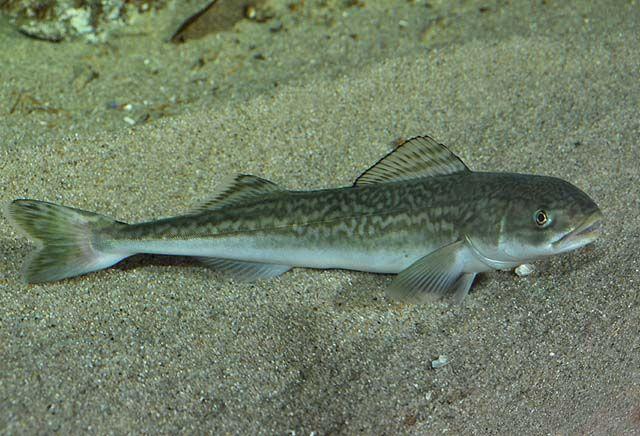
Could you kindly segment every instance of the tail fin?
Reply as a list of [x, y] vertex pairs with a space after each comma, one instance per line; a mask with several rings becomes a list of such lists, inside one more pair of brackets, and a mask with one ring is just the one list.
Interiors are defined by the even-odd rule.
[[124, 224], [98, 214], [41, 201], [19, 199], [6, 205], [5, 215], [16, 227], [37, 243], [38, 248], [26, 261], [23, 270], [23, 278], [29, 283], [53, 281], [75, 276], [102, 269], [114, 264], [133, 253], [110, 252], [97, 233], [102, 229]]

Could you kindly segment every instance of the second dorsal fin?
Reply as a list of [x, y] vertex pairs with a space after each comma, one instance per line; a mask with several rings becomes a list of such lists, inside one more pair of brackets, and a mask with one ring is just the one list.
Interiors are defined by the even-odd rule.
[[227, 206], [240, 204], [264, 195], [276, 192], [281, 190], [276, 184], [268, 180], [255, 176], [241, 174], [222, 184], [215, 194], [207, 201], [196, 208], [193, 212], [198, 213], [209, 210], [219, 209]]
[[367, 170], [355, 180], [354, 186], [361, 186], [369, 184], [381, 183], [450, 174], [470, 171], [468, 167], [454, 154], [443, 145], [438, 143], [428, 136], [419, 136], [405, 141]]

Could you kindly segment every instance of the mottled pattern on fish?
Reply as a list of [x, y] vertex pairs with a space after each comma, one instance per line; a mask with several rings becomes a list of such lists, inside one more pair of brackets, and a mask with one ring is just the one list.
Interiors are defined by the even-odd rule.
[[333, 244], [340, 243], [347, 245], [356, 242], [362, 246], [368, 245], [377, 246], [381, 243], [400, 244], [414, 243], [422, 247], [440, 246], [445, 242], [458, 239], [473, 222], [482, 214], [488, 226], [497, 227], [500, 222], [494, 219], [504, 213], [505, 206], [518, 197], [526, 201], [532, 194], [555, 191], [554, 195], [563, 200], [570, 196], [570, 186], [558, 179], [559, 183], [550, 184], [547, 178], [506, 173], [468, 173], [379, 185], [369, 185], [362, 187], [312, 191], [279, 191], [240, 205], [123, 227], [109, 236], [119, 239], [172, 239], [213, 238], [236, 234], [277, 234], [290, 237], [301, 243]]
[[[456, 295], [456, 301], [464, 298], [476, 273], [498, 268], [511, 268], [538, 258], [576, 248], [593, 240], [601, 215], [595, 203], [584, 193], [566, 181], [551, 177], [504, 173], [480, 173], [470, 171], [457, 157], [428, 137], [418, 137], [406, 143], [365, 172], [352, 187], [312, 191], [287, 191], [266, 180], [251, 176], [239, 176], [228, 184], [213, 198], [188, 215], [129, 225], [105, 219], [84, 227], [90, 236], [94, 259], [85, 266], [94, 270], [137, 252], [189, 255], [206, 258], [206, 263], [242, 278], [273, 277], [294, 266], [325, 268], [333, 267], [378, 272], [401, 273], [391, 289], [394, 297], [408, 301], [423, 301], [430, 296]], [[18, 200], [9, 207], [8, 216], [47, 249], [47, 236], [28, 227], [39, 218], [33, 200]], [[39, 281], [67, 277], [48, 268], [44, 273], [37, 268], [38, 251], [26, 270], [27, 278]], [[21, 213], [29, 207], [32, 215]]]

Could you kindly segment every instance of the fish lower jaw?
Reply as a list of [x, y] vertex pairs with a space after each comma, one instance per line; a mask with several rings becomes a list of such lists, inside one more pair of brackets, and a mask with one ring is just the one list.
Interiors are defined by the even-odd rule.
[[600, 221], [594, 221], [592, 223], [577, 229], [552, 244], [557, 253], [561, 253], [577, 249], [587, 245], [595, 241], [599, 236], [601, 231], [600, 226]]
[[594, 242], [598, 237], [600, 232], [597, 230], [593, 230], [586, 232], [580, 232], [580, 233], [564, 239], [554, 244], [554, 249], [556, 254], [564, 253], [578, 249], [583, 247]]

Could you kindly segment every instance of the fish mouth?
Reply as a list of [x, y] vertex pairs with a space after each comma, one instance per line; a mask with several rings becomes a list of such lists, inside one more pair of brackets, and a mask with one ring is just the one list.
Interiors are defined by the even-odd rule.
[[553, 243], [554, 247], [562, 251], [567, 251], [579, 248], [596, 240], [600, 233], [601, 229], [601, 224], [603, 219], [603, 215], [601, 211], [597, 210], [588, 217], [579, 225], [571, 231], [564, 235]]

